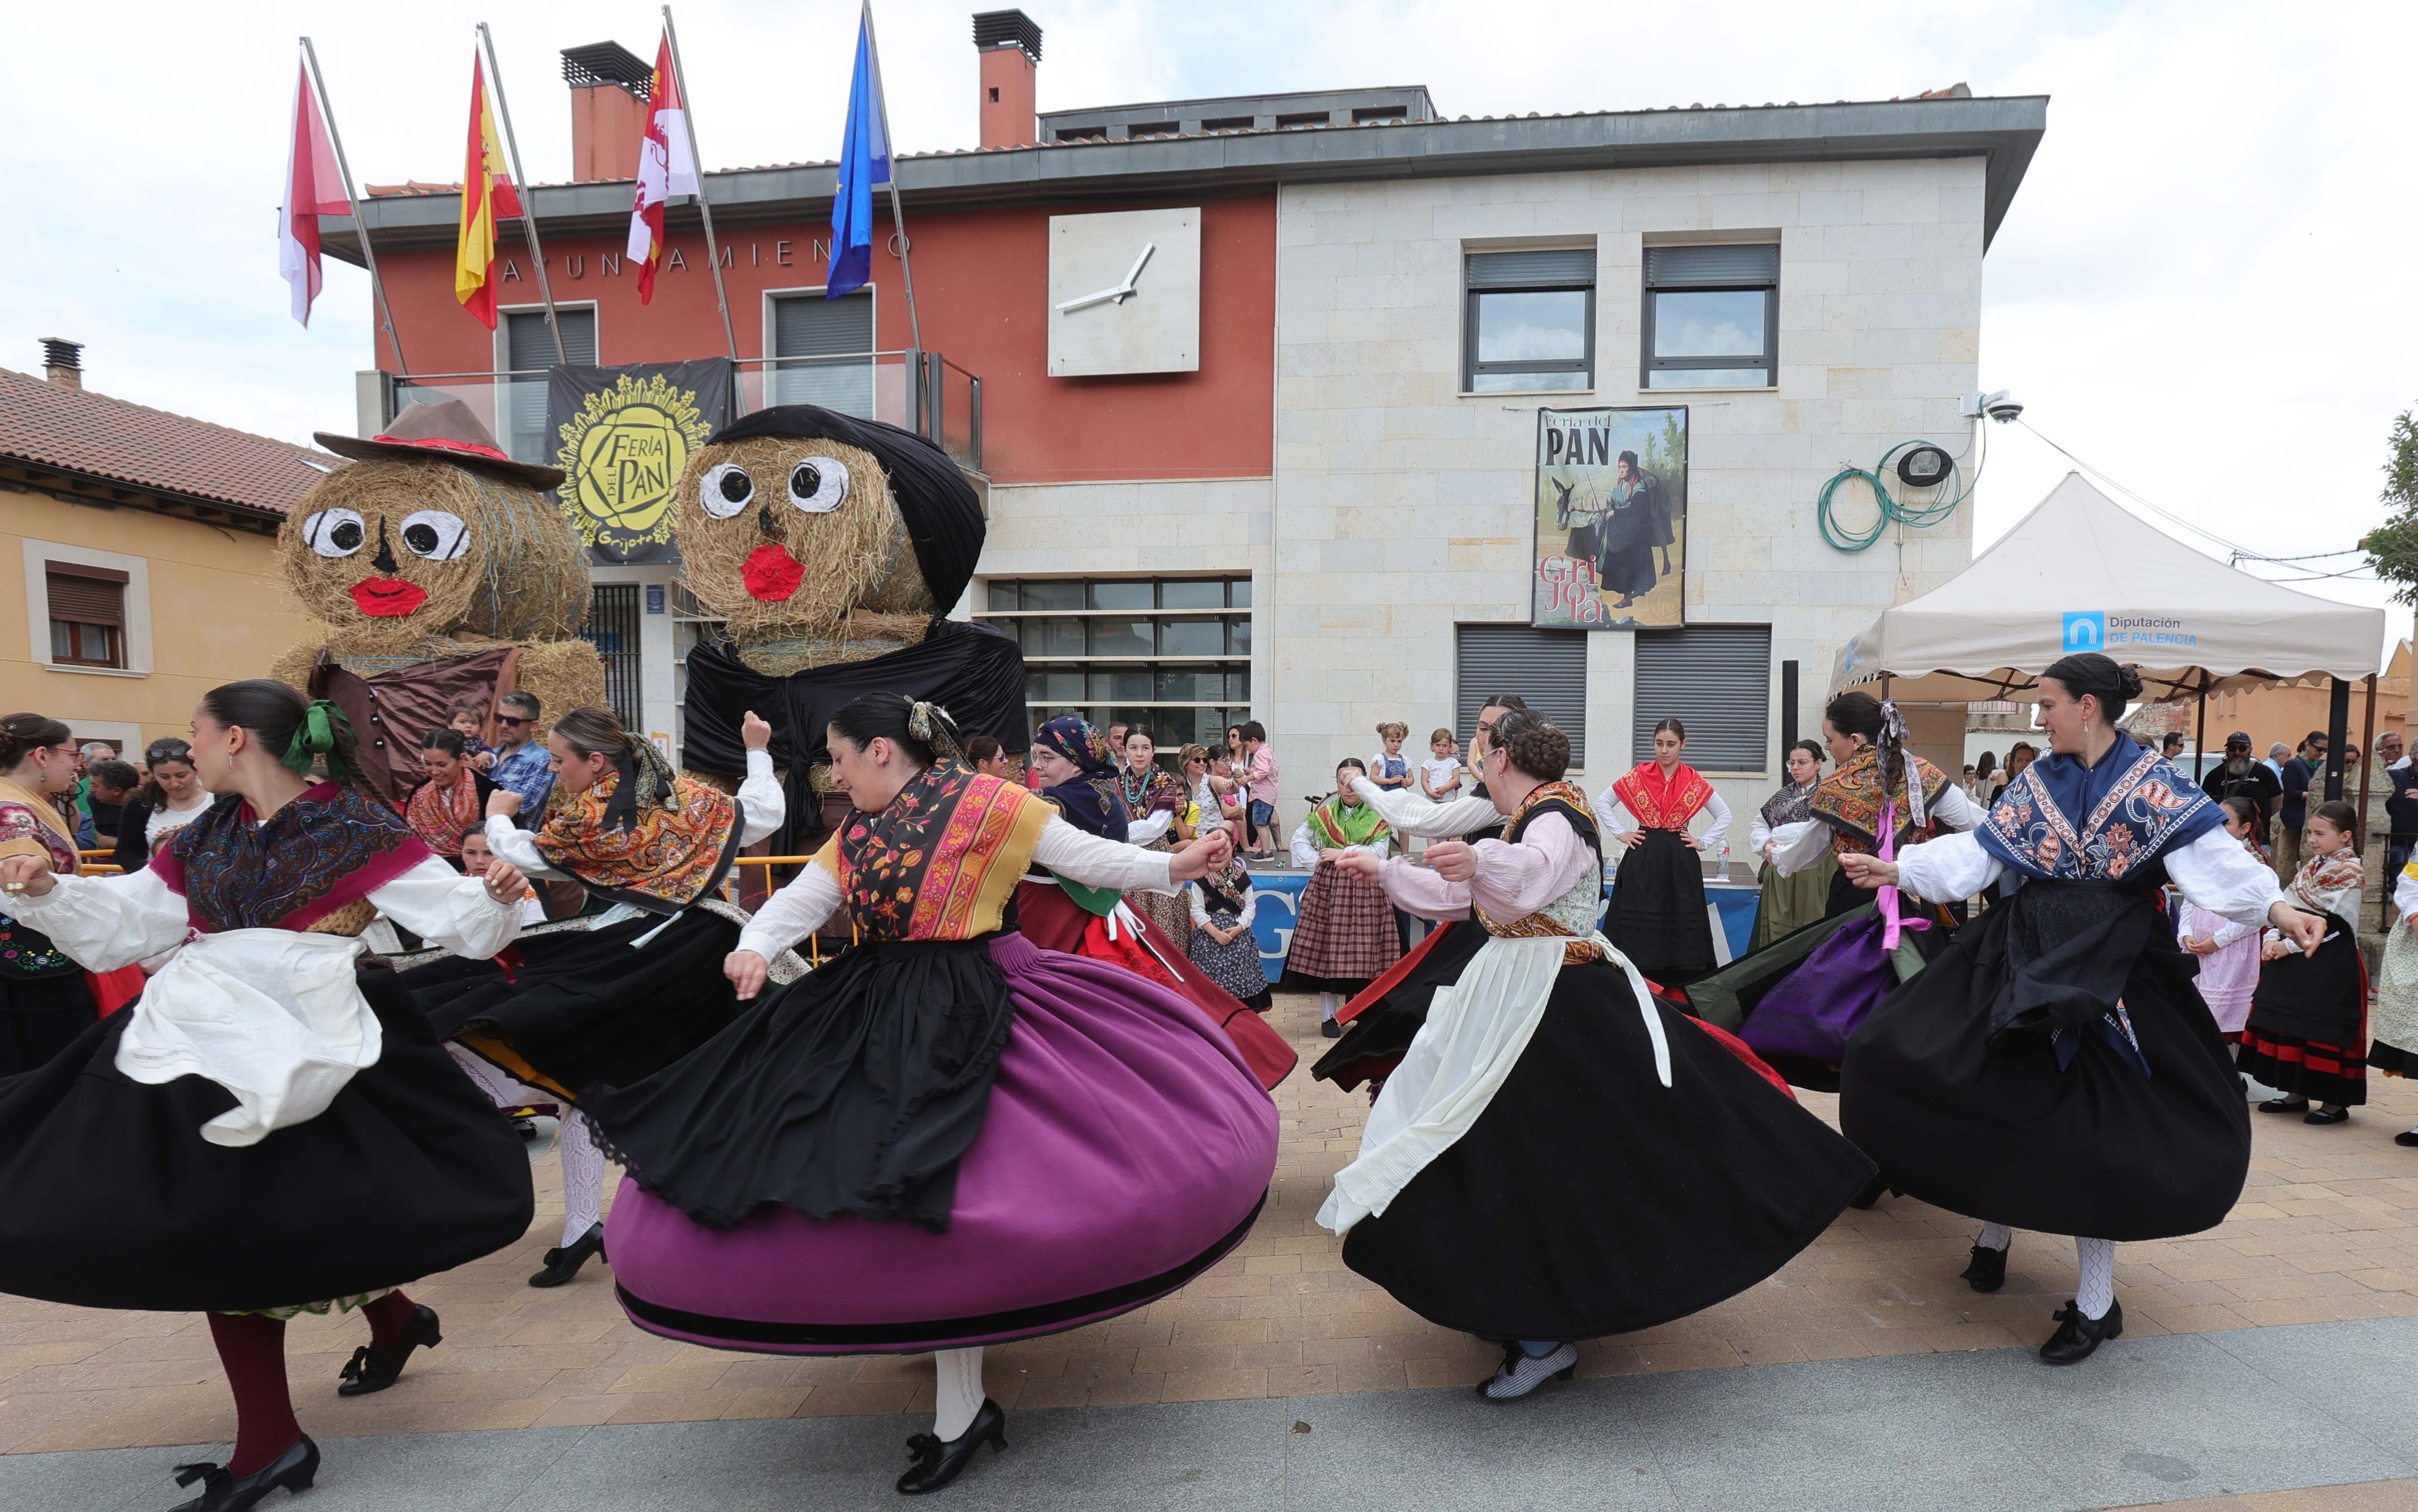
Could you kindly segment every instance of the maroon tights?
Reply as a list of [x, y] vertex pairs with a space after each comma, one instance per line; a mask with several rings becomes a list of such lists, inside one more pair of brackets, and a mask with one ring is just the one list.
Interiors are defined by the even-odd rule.
[[[290, 1398], [284, 1353], [285, 1321], [260, 1315], [207, 1314], [211, 1334], [237, 1409], [237, 1434], [227, 1470], [238, 1477], [257, 1473], [291, 1446], [301, 1433]], [[414, 1305], [398, 1290], [364, 1306], [361, 1310], [372, 1326], [372, 1345], [381, 1347], [398, 1343], [414, 1314]]]

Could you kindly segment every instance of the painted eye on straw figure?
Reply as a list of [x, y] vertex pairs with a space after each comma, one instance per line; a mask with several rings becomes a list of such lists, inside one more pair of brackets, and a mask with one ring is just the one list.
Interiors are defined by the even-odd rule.
[[798, 463], [788, 478], [789, 500], [802, 511], [818, 513], [834, 511], [845, 501], [850, 481], [847, 466], [835, 458], [819, 457]]
[[699, 503], [709, 516], [718, 519], [730, 518], [747, 507], [754, 497], [755, 488], [752, 479], [742, 466], [733, 464], [724, 464], [714, 467], [706, 474], [699, 486]]
[[311, 549], [322, 557], [341, 558], [358, 553], [367, 538], [362, 516], [352, 509], [331, 508], [312, 513], [304, 523], [303, 535]]
[[467, 527], [457, 515], [445, 511], [421, 510], [406, 516], [399, 535], [407, 548], [421, 557], [439, 561], [455, 559], [464, 554], [467, 542]]

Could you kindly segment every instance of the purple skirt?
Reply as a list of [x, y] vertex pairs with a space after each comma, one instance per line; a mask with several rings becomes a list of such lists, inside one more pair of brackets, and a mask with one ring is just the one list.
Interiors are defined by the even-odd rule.
[[1119, 967], [1043, 949], [1010, 932], [989, 944], [1017, 1009], [980, 1132], [960, 1163], [948, 1230], [842, 1215], [818, 1222], [788, 1208], [768, 1209], [730, 1230], [709, 1229], [625, 1179], [605, 1232], [620, 1301], [634, 1323], [662, 1336], [719, 1348], [801, 1354], [919, 1352], [1005, 1341], [1062, 1331], [1138, 1308], [1181, 1286], [1229, 1252], [1249, 1231], [1273, 1173], [1278, 1135], [1277, 1109], [1223, 1032], [1184, 999]]

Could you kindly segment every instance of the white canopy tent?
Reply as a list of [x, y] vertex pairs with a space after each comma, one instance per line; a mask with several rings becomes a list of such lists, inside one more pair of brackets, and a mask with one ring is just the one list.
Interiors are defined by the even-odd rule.
[[2165, 699], [2323, 676], [2349, 681], [2376, 674], [2384, 634], [2385, 612], [2317, 598], [2227, 567], [2168, 537], [2116, 505], [2077, 473], [2070, 473], [2039, 506], [1948, 584], [1887, 611], [1843, 648], [1834, 662], [1832, 692], [1886, 680], [1888, 695], [1909, 704], [2020, 698], [2052, 663], [2072, 652], [2098, 650], [2140, 668], [2148, 699]]

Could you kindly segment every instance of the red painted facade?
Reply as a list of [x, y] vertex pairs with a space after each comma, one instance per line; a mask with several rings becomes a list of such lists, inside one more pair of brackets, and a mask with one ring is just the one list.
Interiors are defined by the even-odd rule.
[[[1276, 206], [1272, 193], [1202, 203], [1201, 359], [1198, 373], [1070, 379], [1047, 374], [1048, 224], [1051, 214], [1165, 207], [1184, 200], [911, 212], [922, 344], [984, 381], [984, 469], [998, 483], [1269, 476], [1272, 471]], [[641, 307], [620, 234], [545, 238], [555, 299], [596, 303], [600, 361], [607, 365], [710, 357], [726, 349], [701, 230], [675, 230], [669, 245], [687, 265], [659, 272], [653, 303]], [[380, 250], [380, 270], [414, 374], [487, 373], [496, 367], [496, 338], [451, 298], [452, 247]], [[821, 221], [718, 225], [739, 357], [764, 356], [766, 292], [818, 289], [824, 280], [829, 225]], [[884, 351], [912, 344], [898, 261], [884, 250], [875, 261], [877, 344]], [[499, 244], [505, 307], [535, 307], [539, 285], [525, 244], [513, 237]]]

